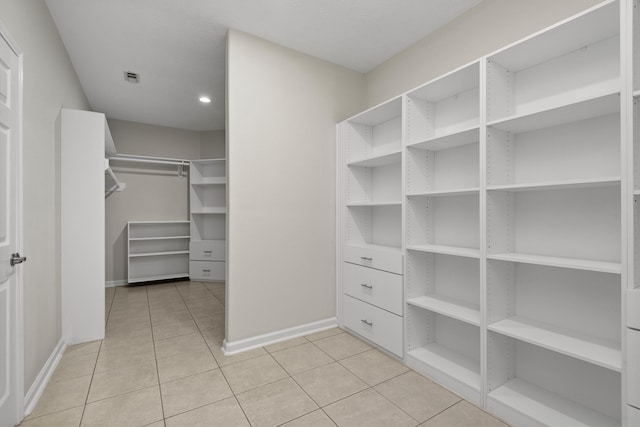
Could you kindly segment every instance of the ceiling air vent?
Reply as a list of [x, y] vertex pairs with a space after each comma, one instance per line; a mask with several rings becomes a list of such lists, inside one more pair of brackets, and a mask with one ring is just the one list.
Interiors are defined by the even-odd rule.
[[124, 71], [124, 78], [127, 82], [132, 83], [139, 83], [140, 81], [140, 79], [139, 74], [129, 71]]

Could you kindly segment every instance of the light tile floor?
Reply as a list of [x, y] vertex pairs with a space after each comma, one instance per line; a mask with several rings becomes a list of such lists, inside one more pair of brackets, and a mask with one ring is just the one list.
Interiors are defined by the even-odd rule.
[[224, 283], [177, 282], [145, 286], [110, 288], [106, 291], [107, 324], [105, 340], [68, 347], [34, 411], [20, 426], [151, 426], [155, 427], [194, 426], [413, 426], [448, 427], [463, 426], [506, 427], [502, 422], [349, 334], [337, 328], [282, 342], [232, 356], [226, 356], [220, 351], [224, 334]]

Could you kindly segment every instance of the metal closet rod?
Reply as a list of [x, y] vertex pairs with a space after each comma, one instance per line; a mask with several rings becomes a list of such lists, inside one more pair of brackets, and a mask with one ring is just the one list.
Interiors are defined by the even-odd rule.
[[190, 160], [169, 158], [158, 157], [144, 156], [124, 154], [117, 154], [109, 158], [112, 160], [143, 163], [156, 164], [183, 165], [188, 165]]

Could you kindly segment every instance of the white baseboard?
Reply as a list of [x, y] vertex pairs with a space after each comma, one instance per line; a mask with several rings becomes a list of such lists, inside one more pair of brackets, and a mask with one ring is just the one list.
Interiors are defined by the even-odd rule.
[[29, 389], [26, 394], [24, 399], [25, 405], [24, 411], [25, 413], [25, 417], [33, 411], [39, 399], [44, 391], [62, 356], [66, 348], [66, 345], [63, 338], [61, 338]]
[[332, 328], [337, 326], [337, 320], [335, 317], [298, 326], [245, 339], [229, 342], [225, 338], [222, 349], [225, 355], [231, 355], [272, 344], [312, 333]]
[[126, 280], [117, 280], [113, 281], [106, 281], [105, 284], [105, 288], [116, 287], [120, 286], [124, 286], [128, 284], [128, 281]]

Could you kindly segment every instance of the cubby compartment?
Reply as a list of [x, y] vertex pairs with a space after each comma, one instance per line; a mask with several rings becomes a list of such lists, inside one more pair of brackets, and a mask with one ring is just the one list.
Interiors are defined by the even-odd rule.
[[192, 188], [190, 195], [192, 199], [191, 203], [194, 208], [191, 213], [222, 213], [226, 212], [226, 185], [206, 185], [192, 184], [191, 188]]
[[487, 308], [488, 330], [514, 338], [619, 372], [622, 368], [620, 320], [621, 316], [620, 275], [616, 274], [542, 266], [502, 261], [490, 260], [487, 265]]
[[191, 236], [192, 240], [196, 241], [203, 240], [226, 240], [226, 215], [220, 214], [192, 213]]
[[348, 244], [355, 245], [369, 245], [391, 247], [400, 249], [402, 244], [402, 223], [401, 219], [402, 213], [401, 204], [386, 206], [352, 206], [346, 207], [345, 223], [346, 227], [346, 239]]
[[475, 62], [467, 66], [451, 72], [412, 91], [407, 94], [407, 142], [409, 146], [418, 145], [435, 147], [437, 146], [456, 145], [456, 140], [464, 139], [464, 134], [478, 129], [479, 123], [479, 62]]
[[413, 147], [409, 147], [406, 152], [406, 171], [407, 195], [443, 195], [459, 193], [477, 193], [479, 188], [479, 147], [478, 138], [472, 138], [468, 143], [451, 147], [447, 146], [441, 149], [432, 148], [428, 149]]
[[619, 426], [621, 422], [621, 376], [618, 372], [589, 363], [512, 338], [492, 332], [488, 332], [487, 340], [488, 356], [488, 389], [487, 406], [488, 410], [515, 425], [596, 426]]
[[408, 305], [406, 323], [408, 346], [406, 361], [413, 368], [433, 378], [442, 384], [454, 390], [465, 398], [477, 404], [481, 402], [480, 349], [480, 328], [416, 306]]
[[351, 165], [347, 168], [346, 177], [346, 189], [347, 205], [382, 205], [395, 204], [400, 205], [402, 197], [402, 187], [401, 183], [402, 175], [400, 158], [395, 162], [374, 167], [364, 166], [355, 166]]
[[619, 183], [621, 178], [620, 167], [620, 113], [615, 113], [594, 118], [521, 133], [514, 133], [491, 127], [487, 128], [487, 181], [488, 189], [508, 189], [540, 187], [544, 188], [581, 186], [590, 187]]
[[185, 278], [189, 276], [189, 251], [183, 251], [178, 253], [153, 254], [141, 255], [129, 258], [128, 273], [128, 282], [133, 283], [149, 281]]
[[407, 249], [479, 258], [479, 193], [465, 195], [431, 196], [412, 196], [407, 198], [407, 216], [406, 227], [407, 229]]
[[210, 159], [206, 160], [195, 160], [191, 162], [190, 175], [190, 185], [220, 185], [226, 183], [226, 163], [225, 159]]
[[345, 142], [345, 159], [347, 164], [375, 164], [377, 158], [384, 162], [387, 157], [398, 157], [402, 147], [402, 102], [400, 97], [369, 110], [345, 122], [341, 139]]
[[[553, 27], [487, 57], [487, 119], [490, 123], [517, 118], [544, 112], [549, 113], [537, 117], [538, 123], [543, 119], [560, 120], [564, 114], [577, 114], [586, 118], [602, 115], [602, 108], [606, 109], [608, 104], [603, 97], [614, 95], [617, 102], [620, 89], [620, 18], [618, 1], [609, 1], [587, 11], [567, 22]], [[599, 100], [604, 103], [593, 102]]]
[[521, 188], [513, 191], [499, 190], [489, 191], [487, 195], [487, 258], [501, 260], [613, 273], [621, 273], [621, 237], [620, 186], [614, 184], [608, 187], [525, 191]]
[[189, 234], [189, 221], [169, 221], [167, 222], [130, 222], [128, 226], [128, 236], [130, 240], [160, 239], [173, 238], [188, 238]]
[[479, 260], [477, 259], [407, 250], [406, 273], [407, 304], [424, 309], [480, 327], [480, 281]]

